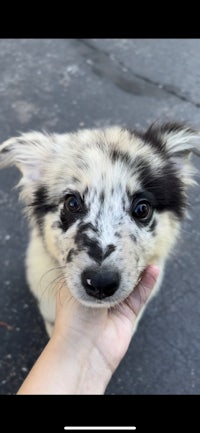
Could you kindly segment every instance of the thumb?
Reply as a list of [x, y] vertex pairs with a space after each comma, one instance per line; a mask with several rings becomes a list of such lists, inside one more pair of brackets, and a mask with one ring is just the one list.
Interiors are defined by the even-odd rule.
[[134, 314], [137, 317], [140, 312], [147, 302], [150, 297], [155, 286], [158, 278], [159, 272], [159, 268], [155, 265], [151, 265], [147, 267], [143, 273], [139, 282], [134, 290], [131, 294], [127, 299], [127, 304]]

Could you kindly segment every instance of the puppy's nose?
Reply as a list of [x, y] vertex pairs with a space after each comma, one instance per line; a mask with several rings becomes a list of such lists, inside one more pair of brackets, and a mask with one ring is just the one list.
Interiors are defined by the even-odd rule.
[[82, 284], [85, 289], [87, 294], [98, 299], [103, 299], [107, 297], [112, 296], [119, 287], [120, 279], [120, 275], [118, 271], [114, 270], [104, 269], [100, 269], [94, 270], [94, 268], [88, 268], [83, 271], [81, 276]]

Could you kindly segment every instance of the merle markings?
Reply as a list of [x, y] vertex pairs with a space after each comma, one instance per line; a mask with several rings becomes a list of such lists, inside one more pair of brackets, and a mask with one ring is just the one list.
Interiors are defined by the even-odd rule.
[[29, 205], [31, 206], [33, 210], [33, 214], [34, 214], [38, 222], [41, 223], [43, 217], [49, 212], [53, 212], [58, 209], [57, 208], [57, 204], [51, 202], [49, 198], [48, 191], [48, 190], [45, 186], [41, 186], [35, 191], [34, 195], [34, 199], [32, 203]]
[[89, 256], [93, 259], [98, 263], [100, 264], [102, 262], [103, 258], [103, 251], [98, 241], [90, 238], [87, 234], [83, 232], [78, 230], [75, 237], [74, 241], [79, 251], [86, 249]]
[[105, 199], [105, 195], [104, 191], [101, 191], [100, 196], [100, 200], [101, 204], [103, 204]]
[[124, 164], [130, 168], [132, 167], [133, 161], [128, 153], [129, 152], [123, 152], [120, 150], [116, 148], [111, 148], [109, 152], [109, 155], [112, 162], [115, 163], [119, 161]]
[[116, 246], [112, 244], [111, 244], [106, 247], [106, 251], [104, 253], [103, 258], [105, 261], [105, 257], [106, 259], [110, 254], [116, 250]]
[[132, 239], [134, 243], [137, 243], [137, 239], [135, 235], [134, 234], [130, 234], [130, 238]]
[[89, 229], [93, 231], [94, 233], [98, 233], [98, 229], [90, 222], [86, 223], [80, 222], [79, 225], [79, 232], [83, 231], [81, 232], [83, 232]]
[[80, 223], [74, 241], [77, 246], [78, 250], [79, 251], [83, 250], [87, 250], [88, 255], [95, 261], [99, 264], [101, 264], [103, 260], [105, 260], [111, 253], [115, 251], [116, 247], [114, 245], [110, 244], [106, 247], [105, 252], [103, 249], [100, 245], [98, 240], [90, 238], [86, 232], [84, 232], [88, 229], [92, 229], [95, 233], [98, 230], [90, 223]]

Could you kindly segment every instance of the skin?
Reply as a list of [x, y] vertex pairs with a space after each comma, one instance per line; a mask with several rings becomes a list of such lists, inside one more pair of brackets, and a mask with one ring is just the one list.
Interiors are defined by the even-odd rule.
[[116, 307], [109, 309], [94, 309], [82, 305], [72, 297], [67, 295], [64, 287], [57, 293], [56, 318], [53, 335], [19, 390], [17, 394], [103, 394], [112, 376], [128, 349], [133, 334], [137, 316], [146, 304], [158, 278], [159, 270], [157, 266], [152, 265], [145, 270], [138, 285], [127, 299]]

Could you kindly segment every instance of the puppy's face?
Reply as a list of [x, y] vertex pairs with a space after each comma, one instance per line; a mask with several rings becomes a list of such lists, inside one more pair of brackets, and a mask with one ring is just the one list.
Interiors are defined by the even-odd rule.
[[186, 203], [186, 186], [192, 182], [190, 166], [182, 154], [192, 150], [198, 152], [198, 134], [182, 125], [166, 124], [158, 127], [153, 126], [144, 134], [138, 134], [116, 127], [100, 130], [84, 130], [73, 134], [53, 135], [46, 135], [38, 133], [30, 133], [6, 142], [1, 146], [2, 165], [16, 164], [24, 174], [21, 181], [22, 194], [32, 226], [38, 228], [38, 235], [42, 238], [47, 251], [61, 267], [67, 285], [73, 296], [86, 305], [111, 306], [127, 297], [134, 288], [142, 272], [148, 264], [163, 262], [176, 238]]

